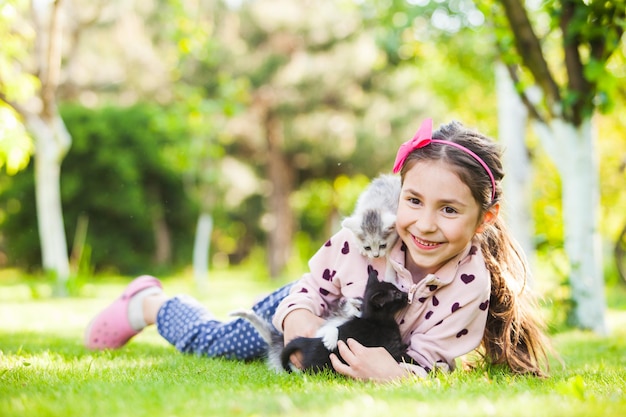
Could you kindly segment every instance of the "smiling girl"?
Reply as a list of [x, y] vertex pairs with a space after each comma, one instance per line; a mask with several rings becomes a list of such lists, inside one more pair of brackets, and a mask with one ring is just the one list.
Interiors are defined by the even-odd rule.
[[[503, 173], [499, 148], [490, 139], [455, 122], [444, 125], [432, 133], [432, 120], [424, 121], [416, 136], [399, 147], [393, 173], [400, 172], [402, 183], [396, 226], [400, 238], [387, 257], [370, 259], [361, 254], [353, 232], [344, 228], [328, 240], [309, 262], [309, 271], [298, 281], [280, 289], [254, 306], [255, 311], [284, 333], [285, 343], [298, 336], [312, 337], [323, 323], [328, 307], [342, 297], [361, 297], [364, 291], [370, 269], [375, 269], [380, 280], [390, 281], [409, 294], [410, 305], [396, 317], [412, 363], [397, 363], [384, 348], [363, 346], [354, 340], [339, 342], [338, 349], [343, 361], [331, 353], [332, 365], [337, 372], [357, 379], [387, 381], [413, 375], [424, 376], [435, 369], [449, 371], [455, 368], [457, 358], [480, 347], [486, 363], [506, 366], [513, 372], [546, 375], [548, 346], [532, 295], [527, 284], [529, 272], [525, 259], [499, 217]], [[261, 357], [268, 347], [248, 322], [240, 319], [225, 323], [216, 320], [196, 301], [187, 296], [166, 297], [157, 278], [143, 276], [132, 282], [123, 295], [95, 318], [86, 333], [86, 345], [92, 349], [119, 348], [148, 324], [156, 324], [160, 334], [182, 352], [245, 359]], [[299, 365], [296, 353], [291, 361]]]

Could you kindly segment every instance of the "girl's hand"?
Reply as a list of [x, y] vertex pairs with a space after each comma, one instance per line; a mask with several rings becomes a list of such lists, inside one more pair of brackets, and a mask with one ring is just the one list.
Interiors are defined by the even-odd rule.
[[[299, 337], [314, 337], [319, 328], [324, 323], [323, 319], [317, 316], [308, 310], [304, 309], [297, 309], [288, 314], [283, 321], [284, 339], [285, 345], [294, 338]], [[293, 364], [300, 369], [302, 369], [300, 358], [300, 351], [291, 355], [290, 359]]]
[[366, 347], [353, 339], [348, 339], [347, 344], [342, 341], [338, 341], [338, 347], [339, 353], [346, 363], [344, 364], [335, 354], [331, 354], [330, 357], [334, 369], [339, 373], [356, 379], [380, 382], [390, 381], [402, 378], [408, 376], [408, 371], [401, 367], [385, 348], [379, 347]]

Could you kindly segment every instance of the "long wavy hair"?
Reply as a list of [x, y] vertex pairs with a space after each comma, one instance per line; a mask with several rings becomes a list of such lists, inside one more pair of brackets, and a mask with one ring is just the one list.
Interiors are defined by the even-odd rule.
[[[486, 264], [491, 276], [491, 293], [486, 327], [482, 341], [482, 354], [485, 362], [494, 365], [506, 365], [513, 373], [547, 376], [549, 369], [547, 353], [553, 351], [545, 334], [545, 324], [540, 316], [536, 299], [529, 286], [530, 271], [525, 255], [515, 240], [507, 230], [505, 223], [498, 217], [493, 224], [488, 225], [477, 235]], [[431, 138], [455, 142], [473, 151], [486, 163], [493, 175], [496, 183], [495, 198], [492, 199], [492, 183], [484, 168], [469, 154], [455, 147], [434, 143], [412, 152], [407, 158], [401, 170], [401, 178], [418, 161], [440, 160], [450, 164], [460, 178], [468, 187], [481, 209], [480, 218], [495, 204], [501, 200], [502, 192], [500, 183], [504, 176], [500, 147], [488, 137], [465, 127], [461, 123], [454, 121], [439, 127], [433, 134]]]

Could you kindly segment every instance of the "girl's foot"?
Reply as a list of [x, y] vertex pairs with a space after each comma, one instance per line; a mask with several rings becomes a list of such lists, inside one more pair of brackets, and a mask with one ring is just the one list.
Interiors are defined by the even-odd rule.
[[91, 322], [86, 329], [84, 341], [86, 347], [93, 350], [114, 349], [120, 348], [127, 343], [130, 339], [141, 331], [145, 325], [142, 318], [138, 320], [135, 306], [130, 306], [133, 296], [140, 294], [145, 295], [162, 293], [162, 286], [160, 282], [157, 278], [147, 275], [143, 275], [132, 281], [126, 288], [120, 297], [98, 314]]

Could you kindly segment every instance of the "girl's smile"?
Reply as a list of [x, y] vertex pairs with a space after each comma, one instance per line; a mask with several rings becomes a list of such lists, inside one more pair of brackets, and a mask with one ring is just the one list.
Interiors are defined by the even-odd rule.
[[414, 236], [412, 236], [414, 241], [416, 245], [424, 250], [431, 250], [440, 246], [440, 244], [435, 242], [429, 242], [421, 240]]
[[429, 273], [434, 273], [448, 261], [462, 252], [466, 247], [483, 222], [480, 218], [480, 207], [473, 197], [469, 188], [458, 176], [448, 163], [440, 161], [419, 161], [405, 175], [397, 214], [396, 227], [400, 237], [407, 246], [406, 266], [414, 275], [414, 279], [419, 280]]

